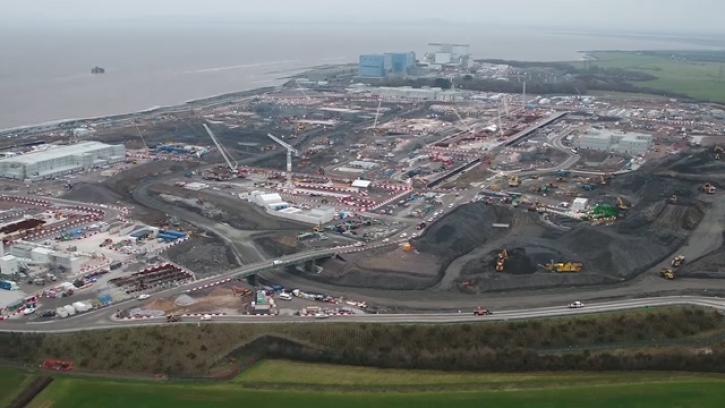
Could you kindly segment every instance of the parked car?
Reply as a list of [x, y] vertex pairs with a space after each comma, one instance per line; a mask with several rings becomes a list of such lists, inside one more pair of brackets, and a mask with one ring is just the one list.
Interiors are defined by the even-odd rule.
[[584, 304], [580, 301], [574, 301], [567, 306], [570, 308], [580, 308], [584, 307]]

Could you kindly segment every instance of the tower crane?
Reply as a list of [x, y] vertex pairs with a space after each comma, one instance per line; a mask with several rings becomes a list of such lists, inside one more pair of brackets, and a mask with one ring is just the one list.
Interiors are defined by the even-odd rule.
[[378, 103], [378, 104], [375, 115], [374, 122], [372, 127], [373, 135], [375, 135], [375, 131], [377, 126], [380, 112], [381, 108], [382, 101], [382, 97], [380, 97]]
[[266, 135], [275, 142], [281, 146], [286, 149], [286, 173], [287, 178], [286, 185], [286, 190], [291, 192], [293, 190], [292, 177], [292, 156], [293, 152], [297, 157], [299, 155], [299, 151], [292, 146], [278, 138], [270, 133]]
[[209, 135], [223, 158], [233, 174], [237, 172], [238, 164], [236, 161], [231, 160], [228, 154], [222, 146], [218, 141], [214, 134], [205, 122], [203, 126], [206, 131]]
[[[466, 129], [466, 131], [470, 133], [474, 133], [474, 130], [465, 122], [463, 118], [460, 114], [455, 105], [456, 105], [455, 101], [454, 99], [452, 106], [454, 112], [459, 120], [463, 125]], [[453, 90], [455, 90], [454, 80], [454, 76], [451, 76], [449, 80], [450, 80], [451, 88]]]
[[138, 135], [141, 139], [144, 147], [148, 152], [149, 148], [138, 126], [136, 125], [134, 125]]
[[497, 110], [497, 125], [500, 136], [500, 137], [504, 137], [504, 133], [501, 115], [501, 110], [499, 107]]

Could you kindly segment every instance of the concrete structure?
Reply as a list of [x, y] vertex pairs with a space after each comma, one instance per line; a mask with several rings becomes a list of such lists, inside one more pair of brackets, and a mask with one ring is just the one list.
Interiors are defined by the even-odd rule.
[[381, 97], [384, 100], [391, 101], [400, 100], [423, 101], [440, 101], [444, 102], [459, 101], [464, 99], [466, 93], [456, 90], [446, 90], [436, 87], [431, 87], [415, 88], [406, 86], [404, 87], [377, 87], [370, 90], [372, 95]]
[[266, 209], [276, 211], [289, 207], [289, 203], [285, 202], [279, 194], [275, 193], [267, 193], [256, 191], [251, 193], [251, 201], [260, 206]]
[[576, 145], [581, 149], [587, 149], [591, 150], [612, 152], [631, 155], [645, 155], [652, 145], [653, 139], [651, 135], [639, 133], [625, 133], [617, 131], [601, 130], [594, 129], [588, 133], [580, 136]]
[[18, 273], [19, 269], [18, 261], [16, 257], [12, 255], [5, 255], [0, 258], [0, 275], [12, 275]]
[[573, 200], [573, 201], [570, 207], [573, 212], [578, 212], [576, 213], [585, 212], [588, 208], [588, 199], [586, 198], [578, 197]]
[[582, 149], [587, 149], [599, 151], [609, 151], [612, 144], [612, 138], [611, 134], [607, 133], [600, 133], [591, 133], [580, 136], [578, 140], [578, 147]]
[[335, 216], [335, 212], [334, 208], [327, 207], [315, 208], [308, 210], [295, 207], [284, 201], [280, 195], [276, 193], [266, 193], [259, 191], [253, 191], [248, 200], [264, 208], [271, 215], [296, 221], [306, 223], [317, 225], [326, 223], [332, 220]]
[[86, 169], [102, 166], [121, 161], [125, 159], [125, 147], [121, 145], [110, 145], [93, 141], [71, 145], [57, 146], [44, 150], [6, 158], [0, 160], [0, 177], [15, 179], [26, 179], [30, 180], [48, 178]]
[[335, 212], [334, 208], [328, 207], [314, 208], [309, 210], [305, 210], [295, 207], [289, 207], [276, 211], [270, 211], [270, 214], [295, 221], [315, 225], [319, 225], [327, 223], [333, 220], [335, 216]]
[[356, 160], [350, 162], [349, 165], [350, 166], [354, 168], [358, 168], [366, 170], [372, 170], [380, 166], [379, 165], [379, 164], [374, 162], [368, 161], [364, 161]]
[[352, 182], [351, 186], [355, 188], [360, 188], [365, 189], [369, 188], [372, 182], [368, 180], [361, 179], [357, 179]]
[[71, 253], [57, 251], [41, 245], [27, 242], [17, 242], [10, 249], [11, 254], [19, 260], [29, 265], [34, 264], [61, 267], [67, 272], [73, 274], [79, 273], [84, 259]]
[[614, 146], [614, 150], [618, 152], [633, 155], [645, 155], [653, 143], [651, 135], [643, 134], [626, 134], [618, 140], [617, 144]]

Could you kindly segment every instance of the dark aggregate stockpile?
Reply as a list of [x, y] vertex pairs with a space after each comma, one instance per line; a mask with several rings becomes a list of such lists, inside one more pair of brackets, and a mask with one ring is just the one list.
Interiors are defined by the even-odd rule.
[[718, 160], [714, 160], [714, 154], [712, 148], [707, 148], [688, 155], [677, 157], [672, 160], [669, 166], [669, 170], [684, 174], [700, 175], [702, 176], [709, 175], [717, 178], [721, 178], [725, 177], [725, 156]]
[[197, 278], [217, 274], [239, 266], [230, 250], [219, 238], [210, 238], [198, 236], [179, 245], [173, 246], [165, 253], [168, 258], [174, 262], [187, 268], [195, 273]]
[[[461, 249], [478, 248], [469, 254], [470, 258], [461, 269], [457, 287], [476, 292], [485, 291], [616, 282], [636, 276], [667, 258], [684, 244], [703, 218], [707, 207], [700, 200], [699, 183], [656, 173], [670, 170], [672, 160], [646, 167], [639, 172], [617, 177], [603, 191], [609, 195], [621, 195], [629, 198], [633, 205], [624, 218], [609, 226], [596, 226], [585, 223], [574, 224], [573, 229], [566, 231], [558, 230], [540, 221], [536, 215], [528, 215], [529, 222], [515, 222], [507, 235], [489, 248], [485, 238], [459, 245]], [[467, 231], [479, 231], [485, 236], [488, 221], [473, 217], [461, 219], [464, 214], [454, 213], [442, 219], [437, 227], [444, 232], [464, 223]], [[551, 262], [583, 262], [585, 272], [565, 274], [546, 272], [542, 265]], [[504, 273], [495, 273], [496, 257], [504, 247], [509, 253]], [[674, 194], [678, 196], [677, 203], [671, 203], [668, 199]], [[444, 249], [434, 247], [427, 250], [436, 252]], [[712, 264], [719, 265], [717, 259], [711, 259]], [[517, 214], [515, 219], [520, 220], [524, 217]]]
[[414, 246], [421, 252], [435, 255], [449, 261], [456, 257], [467, 253], [491, 239], [497, 236], [506, 234], [506, 230], [498, 230], [492, 227], [492, 223], [511, 223], [513, 218], [511, 209], [501, 207], [489, 206], [481, 202], [477, 202], [459, 207], [448, 215], [428, 228], [423, 236], [413, 242]]

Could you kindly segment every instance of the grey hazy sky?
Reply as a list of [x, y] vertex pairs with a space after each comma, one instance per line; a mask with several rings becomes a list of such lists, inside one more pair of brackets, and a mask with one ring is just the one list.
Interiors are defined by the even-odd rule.
[[146, 20], [155, 19], [160, 23], [180, 18], [237, 20], [242, 21], [293, 21], [308, 22], [332, 21], [365, 23], [383, 20], [421, 21], [435, 19], [457, 22], [534, 25], [544, 27], [581, 29], [673, 32], [725, 33], [725, 0], [18, 0], [0, 0], [0, 21], [23, 23], [58, 21], [62, 22], [127, 20], [134, 19]]

